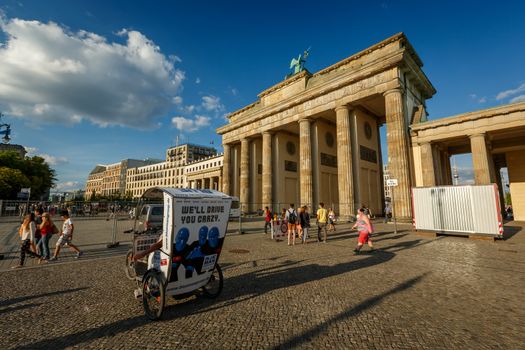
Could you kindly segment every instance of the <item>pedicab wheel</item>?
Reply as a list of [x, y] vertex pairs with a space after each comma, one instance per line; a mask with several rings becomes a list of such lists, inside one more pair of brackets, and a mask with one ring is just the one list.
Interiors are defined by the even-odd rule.
[[156, 271], [152, 270], [147, 272], [143, 278], [143, 289], [142, 294], [143, 306], [145, 314], [149, 319], [154, 320], [158, 320], [162, 315], [164, 309], [165, 301], [165, 289], [161, 279], [160, 274]]
[[223, 276], [222, 271], [219, 265], [220, 264], [216, 264], [211, 276], [207, 284], [203, 287], [203, 291], [205, 296], [212, 299], [217, 297], [221, 293], [223, 286]]
[[126, 276], [131, 280], [135, 280], [136, 276], [135, 265], [135, 263], [133, 259], [133, 250], [131, 249], [127, 252], [126, 257], [126, 264], [125, 268]]

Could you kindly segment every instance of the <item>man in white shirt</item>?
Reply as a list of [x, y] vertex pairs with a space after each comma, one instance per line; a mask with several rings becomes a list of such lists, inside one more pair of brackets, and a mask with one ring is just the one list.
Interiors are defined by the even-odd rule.
[[70, 249], [77, 252], [76, 257], [77, 259], [83, 254], [78, 247], [71, 243], [73, 238], [74, 226], [72, 221], [67, 210], [61, 211], [61, 217], [64, 221], [62, 228], [61, 234], [56, 244], [55, 251], [53, 257], [49, 260], [57, 260], [60, 250], [63, 245], [67, 245]]

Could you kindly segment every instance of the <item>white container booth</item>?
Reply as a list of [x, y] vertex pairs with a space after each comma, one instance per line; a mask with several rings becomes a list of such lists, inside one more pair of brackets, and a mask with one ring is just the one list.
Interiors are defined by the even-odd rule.
[[164, 308], [166, 296], [181, 296], [201, 290], [206, 297], [216, 297], [222, 290], [223, 281], [222, 272], [218, 263], [219, 258], [226, 234], [231, 203], [231, 197], [215, 190], [197, 189], [151, 188], [145, 192], [138, 206], [148, 203], [164, 203], [163, 228], [154, 230], [134, 231], [132, 256], [145, 251], [153, 244], [162, 242], [162, 246], [147, 257], [147, 268], [140, 268], [140, 261], [135, 262], [128, 256], [126, 260], [128, 275], [138, 281], [146, 315], [151, 319], [157, 319], [161, 317]]
[[503, 223], [500, 208], [498, 189], [496, 184], [488, 185], [446, 186], [412, 188], [413, 214], [414, 228], [418, 230], [433, 231], [439, 233], [492, 236], [499, 238], [503, 238]]

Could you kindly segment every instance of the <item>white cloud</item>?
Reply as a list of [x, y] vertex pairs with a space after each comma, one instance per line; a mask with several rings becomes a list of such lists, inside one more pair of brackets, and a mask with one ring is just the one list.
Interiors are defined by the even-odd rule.
[[517, 96], [511, 99], [510, 102], [511, 103], [521, 102], [525, 102], [525, 95], [519, 95], [521, 96]]
[[27, 156], [33, 156], [36, 152], [38, 149], [34, 147], [24, 147], [27, 153]]
[[498, 95], [496, 97], [497, 100], [501, 100], [520, 93], [523, 92], [525, 92], [525, 83], [523, 84], [522, 84], [515, 89], [511, 89], [498, 93]]
[[172, 117], [172, 125], [179, 130], [185, 132], [193, 132], [203, 127], [210, 125], [210, 118], [205, 116], [197, 115], [194, 119], [182, 117], [183, 116]]
[[206, 111], [210, 111], [219, 112], [224, 110], [224, 105], [220, 103], [220, 98], [212, 95], [208, 95], [210, 96], [203, 96], [202, 99], [202, 106]]
[[176, 107], [181, 112], [185, 114], [191, 114], [199, 108], [194, 105], [182, 105], [182, 103]]
[[201, 80], [198, 76], [195, 81], [196, 84], [200, 84]]
[[478, 98], [478, 95], [473, 93], [468, 95], [470, 96], [469, 97], [473, 100], [477, 100], [478, 103], [485, 103], [487, 102], [487, 98], [485, 97]]
[[44, 159], [50, 166], [54, 166], [68, 163], [70, 161], [65, 157], [56, 157], [51, 155], [45, 154], [38, 154], [38, 156], [44, 158]]
[[176, 96], [172, 98], [173, 103], [177, 105], [181, 105], [183, 102], [183, 98], [180, 96]]
[[150, 128], [157, 125], [156, 119], [169, 111], [184, 79], [184, 73], [173, 65], [180, 60], [177, 56], [166, 57], [157, 45], [138, 31], [122, 29], [118, 34], [125, 39], [125, 44], [110, 42], [104, 37], [82, 30], [74, 33], [53, 22], [46, 23], [16, 19], [8, 19], [0, 16], [0, 34], [5, 36], [5, 42], [0, 49], [0, 107], [6, 114], [39, 122], [54, 122], [72, 124], [85, 120], [102, 126], [119, 125], [140, 128]]
[[238, 90], [236, 88], [232, 88], [231, 90], [231, 94], [234, 96], [237, 96], [238, 94]]
[[83, 185], [76, 181], [65, 181], [67, 182], [62, 182], [55, 185], [54, 190], [55, 191], [57, 192], [70, 191], [81, 189], [83, 188]]

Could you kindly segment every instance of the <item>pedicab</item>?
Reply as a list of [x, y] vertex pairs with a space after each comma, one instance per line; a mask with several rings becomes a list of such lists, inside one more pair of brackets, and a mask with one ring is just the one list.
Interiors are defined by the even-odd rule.
[[[143, 206], [163, 203], [164, 211], [162, 226], [140, 222], [140, 215], [136, 216], [133, 232], [133, 247], [126, 256], [126, 275], [137, 282], [135, 297], [142, 298], [145, 315], [152, 320], [160, 319], [165, 306], [166, 297], [182, 298], [192, 294], [200, 293], [209, 298], [215, 298], [221, 293], [223, 285], [223, 274], [218, 262], [227, 229], [231, 201], [231, 197], [215, 190], [162, 188], [156, 187], [146, 191], [139, 201], [136, 213], [140, 213]], [[134, 261], [133, 256], [146, 251], [156, 243], [162, 246], [142, 259]]]

